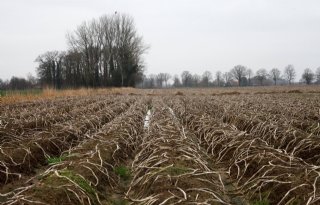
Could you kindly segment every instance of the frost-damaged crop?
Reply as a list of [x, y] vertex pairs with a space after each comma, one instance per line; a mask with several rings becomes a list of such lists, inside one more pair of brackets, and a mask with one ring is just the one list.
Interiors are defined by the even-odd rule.
[[35, 204], [39, 203], [50, 204], [103, 204], [103, 201], [108, 200], [115, 191], [117, 184], [117, 174], [113, 170], [117, 170], [122, 160], [120, 156], [124, 156], [126, 154], [130, 155], [130, 150], [118, 150], [124, 148], [123, 144], [130, 146], [132, 140], [143, 131], [144, 118], [146, 111], [146, 104], [145, 100], [141, 100], [133, 105], [129, 110], [101, 128], [97, 133], [90, 135], [77, 146], [71, 148], [67, 151], [68, 155], [64, 160], [50, 167], [35, 179], [32, 179], [33, 183], [32, 185], [17, 189], [11, 192], [6, 194], [6, 204]]
[[[188, 100], [189, 107], [187, 111], [184, 107], [184, 101], [169, 103], [176, 112], [180, 119], [185, 119], [186, 126], [195, 133], [201, 141], [201, 145], [213, 156], [212, 160], [218, 165], [225, 168], [234, 182], [239, 191], [243, 192], [250, 201], [254, 202], [261, 201], [259, 202], [267, 201], [271, 204], [315, 204], [319, 203], [320, 193], [318, 188], [320, 184], [318, 180], [320, 176], [320, 168], [306, 162], [300, 158], [288, 153], [284, 150], [275, 148], [269, 144], [266, 140], [258, 135], [254, 135], [239, 130], [231, 124], [223, 123], [222, 118], [216, 118], [205, 113], [213, 113], [213, 111], [202, 110], [196, 109], [200, 101]], [[279, 135], [279, 142], [281, 142], [281, 135]]]
[[204, 204], [212, 204], [216, 203], [223, 204], [229, 204], [230, 199], [224, 195], [223, 184], [221, 180], [221, 173], [217, 170], [213, 170], [214, 166], [208, 163], [206, 154], [202, 152], [196, 139], [192, 139], [179, 122], [172, 111], [159, 99], [154, 99], [153, 104], [153, 112], [149, 129], [149, 133], [144, 136], [140, 149], [132, 163], [132, 180], [126, 196], [136, 204], [168, 204], [181, 203]]
[[130, 105], [132, 101], [130, 100], [123, 100], [123, 102], [110, 105], [100, 105], [102, 109], [98, 109], [95, 113], [91, 113], [84, 116], [75, 116], [69, 121], [53, 124], [47, 131], [35, 131], [32, 138], [28, 137], [28, 138], [3, 143], [0, 148], [0, 185], [6, 184], [11, 181], [19, 179], [24, 175], [32, 174], [37, 167], [46, 165], [46, 164], [50, 163], [50, 159], [60, 156], [62, 152], [71, 148], [82, 142], [82, 141], [86, 139], [92, 134], [96, 132], [104, 125], [109, 122], [127, 109]]
[[152, 205], [167, 204], [198, 204], [281, 205], [320, 204], [320, 143], [319, 139], [320, 127], [320, 96], [312, 93], [250, 94], [226, 92], [227, 94], [216, 95], [204, 90], [197, 94], [195, 90], [184, 90], [182, 95], [174, 95], [166, 90], [146, 96], [140, 95], [112, 96], [98, 95], [75, 97], [11, 104], [0, 108], [0, 203], [5, 205], [14, 204], [144, 204]]

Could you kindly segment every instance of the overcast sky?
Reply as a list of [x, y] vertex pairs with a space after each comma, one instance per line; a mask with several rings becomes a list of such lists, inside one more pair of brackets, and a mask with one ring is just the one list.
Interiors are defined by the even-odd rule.
[[138, 31], [144, 38], [145, 43], [151, 47], [145, 57], [147, 73], [167, 72], [180, 74], [184, 70], [188, 70], [194, 73], [202, 74], [203, 71], [208, 70], [214, 73], [218, 70], [227, 71], [237, 64], [241, 64], [251, 68], [255, 71], [260, 68], [270, 69], [277, 66], [282, 71], [287, 64], [293, 64], [298, 72], [298, 81], [303, 70], [308, 67], [314, 70], [320, 66], [320, 0], [315, 0], [1, 0], [0, 11], [0, 78], [8, 79], [14, 76], [25, 77], [29, 72], [35, 75], [35, 69], [37, 65], [34, 61], [38, 55], [49, 50], [67, 50], [66, 33], [71, 31], [84, 21], [99, 17], [104, 14], [111, 14], [116, 11], [129, 14], [134, 18]]

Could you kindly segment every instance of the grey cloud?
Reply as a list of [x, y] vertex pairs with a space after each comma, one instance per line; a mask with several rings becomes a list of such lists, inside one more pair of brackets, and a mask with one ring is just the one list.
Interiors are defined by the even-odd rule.
[[304, 68], [309, 67], [314, 69], [320, 66], [319, 50], [320, 42], [320, 2], [316, 0], [206, 0], [199, 1], [193, 0], [120, 0], [115, 1], [105, 0], [10, 0], [1, 2], [0, 13], [0, 78], [9, 78], [13, 75], [24, 76], [29, 72], [34, 73], [36, 65], [33, 60], [39, 55], [47, 50], [63, 50], [67, 49], [65, 36], [67, 32], [72, 30], [83, 21], [98, 17], [104, 13], [123, 12], [132, 15], [135, 19], [138, 30], [144, 37], [146, 43], [152, 46], [145, 58], [148, 73], [166, 72], [175, 73], [180, 73], [185, 69], [200, 73], [207, 69], [213, 72], [220, 70], [228, 70], [236, 64], [243, 64], [253, 69], [278, 67], [282, 69], [286, 64], [294, 64], [300, 76]]

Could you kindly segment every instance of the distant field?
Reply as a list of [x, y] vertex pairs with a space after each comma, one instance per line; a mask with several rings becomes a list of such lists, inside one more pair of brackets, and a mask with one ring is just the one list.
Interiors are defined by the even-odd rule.
[[187, 89], [131, 89], [70, 90], [60, 91], [48, 90], [32, 95], [15, 94], [1, 98], [3, 103], [0, 109], [0, 204], [6, 204], [167, 204], [252, 204], [256, 205], [277, 204], [319, 204], [320, 196], [320, 86], [301, 86], [289, 87], [278, 87]]
[[187, 95], [204, 95], [243, 94], [262, 94], [285, 93], [289, 92], [294, 93], [320, 93], [320, 86], [265, 86], [263, 87], [226, 87], [216, 88], [218, 87], [210, 88], [180, 88], [158, 89], [145, 89], [125, 88], [85, 89], [87, 88], [77, 89], [67, 89], [63, 90], [47, 89], [36, 89], [26, 90], [8, 91], [0, 90], [0, 96], [3, 103], [10, 103], [40, 99], [47, 99], [59, 97], [76, 96], [81, 96], [103, 94], [133, 94], [146, 95], [150, 94], [159, 95], [171, 95], [177, 92], [183, 93]]
[[83, 88], [81, 89], [66, 89], [62, 90], [48, 89], [42, 89], [26, 90], [6, 91], [0, 90], [0, 104], [8, 104], [20, 102], [26, 102], [43, 99], [42, 100], [48, 99], [52, 99], [64, 97], [83, 96], [93, 95], [108, 94], [125, 94], [129, 93], [133, 90], [135, 89], [131, 88], [119, 88], [97, 89], [89, 89]]
[[36, 95], [41, 95], [43, 91], [42, 89], [31, 89], [29, 90], [7, 90], [9, 91], [4, 90], [0, 90], [0, 97], [11, 96], [15, 95], [15, 96], [19, 95], [19, 96]]

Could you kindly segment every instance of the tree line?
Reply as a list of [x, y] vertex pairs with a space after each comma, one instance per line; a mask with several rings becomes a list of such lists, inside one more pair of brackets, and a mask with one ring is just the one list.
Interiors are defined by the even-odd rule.
[[[201, 75], [197, 74], [193, 74], [188, 71], [183, 71], [180, 76], [176, 75], [171, 76], [171, 75], [167, 73], [151, 74], [147, 76], [144, 75], [142, 81], [139, 85], [139, 87], [144, 88], [152, 88], [175, 87], [208, 87], [217, 86], [221, 87], [240, 86], [255, 86], [274, 85], [293, 84], [296, 78], [296, 73], [295, 69], [293, 65], [289, 65], [284, 68], [282, 72], [277, 68], [273, 68], [269, 70], [263, 68], [258, 70], [254, 73], [251, 69], [241, 65], [238, 65], [233, 67], [230, 71], [225, 72], [217, 71], [214, 76], [210, 71], [206, 71]], [[300, 79], [299, 83], [304, 83], [308, 85], [313, 83], [320, 84], [320, 66], [315, 72], [308, 68], [305, 69]]]
[[[277, 68], [273, 68], [269, 70], [263, 69], [259, 69], [254, 74], [253, 70], [241, 65], [237, 65], [229, 71], [225, 72], [218, 71], [213, 75], [210, 71], [206, 71], [201, 75], [192, 73], [188, 71], [183, 71], [180, 76], [178, 75], [171, 75], [168, 73], [151, 74], [147, 76], [141, 73], [141, 79], [139, 83], [136, 87], [143, 88], [155, 88], [178, 87], [211, 87], [216, 86], [220, 87], [241, 86], [257, 86], [293, 84], [297, 78], [295, 69], [293, 65], [289, 65], [284, 68], [282, 72]], [[12, 77], [10, 80], [4, 81], [0, 79], [0, 90], [19, 90], [35, 88], [40, 88], [42, 84], [41, 79], [38, 79], [30, 74], [28, 74], [27, 78]], [[320, 67], [314, 71], [309, 68], [306, 68], [301, 76], [299, 83], [310, 84], [320, 84]], [[66, 82], [61, 85], [63, 85], [75, 83], [77, 80], [82, 81], [75, 78], [73, 82]], [[56, 82], [50, 81], [57, 86]], [[81, 82], [77, 85], [81, 86]], [[66, 79], [67, 81], [72, 79]]]
[[39, 82], [43, 86], [47, 86], [59, 89], [64, 88], [91, 87], [122, 86], [130, 86], [134, 87], [136, 83], [141, 81], [142, 79], [144, 65], [142, 57], [147, 48], [143, 42], [142, 38], [137, 32], [133, 18], [127, 15], [118, 13], [111, 15], [105, 15], [97, 19], [85, 22], [78, 26], [76, 30], [66, 36], [69, 47], [68, 51], [49, 51], [39, 55], [36, 59], [38, 66], [36, 70]]
[[37, 78], [28, 73], [27, 78], [20, 77], [16, 77], [14, 76], [9, 80], [5, 80], [0, 79], [0, 90], [17, 90], [32, 89], [38, 87], [38, 83]]

